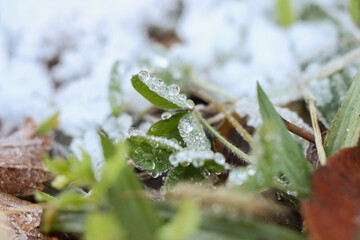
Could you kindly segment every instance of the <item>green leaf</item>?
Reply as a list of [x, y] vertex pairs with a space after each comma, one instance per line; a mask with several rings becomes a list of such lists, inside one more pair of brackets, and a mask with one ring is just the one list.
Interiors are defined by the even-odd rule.
[[348, 8], [354, 22], [360, 27], [360, 1], [358, 0], [349, 0], [349, 3]]
[[56, 188], [61, 189], [65, 187], [70, 183], [75, 186], [89, 186], [87, 185], [93, 186], [96, 182], [96, 180], [92, 168], [90, 156], [82, 149], [82, 160], [78, 160], [76, 157], [72, 156], [67, 160], [66, 159], [58, 158], [53, 159], [45, 158], [44, 162], [49, 171], [57, 175], [55, 179], [53, 180], [52, 185]]
[[172, 167], [171, 163], [169, 161], [169, 156], [173, 153], [181, 150], [182, 148], [177, 144], [172, 141], [165, 138], [160, 137], [148, 136], [132, 136], [126, 140], [128, 147], [128, 155], [134, 162], [138, 168], [151, 172], [162, 172]]
[[276, 135], [273, 142], [267, 146], [263, 146], [263, 148], [274, 148], [269, 152], [275, 152], [275, 156], [277, 167], [286, 177], [291, 184], [291, 186], [302, 194], [306, 195], [310, 189], [310, 176], [312, 168], [310, 164], [305, 158], [302, 150], [292, 137], [288, 131], [282, 120], [266, 95], [258, 83], [257, 89], [259, 106], [263, 122], [272, 121], [274, 130], [273, 134]]
[[[186, 96], [182, 94], [170, 94], [171, 91], [168, 85], [167, 87], [164, 82], [152, 76], [146, 76], [144, 81], [140, 80], [139, 76], [138, 74], [133, 76], [131, 80], [132, 84], [136, 91], [137, 91], [144, 97], [149, 101], [155, 105], [160, 108], [167, 109], [180, 109], [187, 110], [193, 108], [193, 103], [187, 101]], [[142, 73], [149, 74], [145, 71], [142, 71]]]
[[97, 240], [101, 239], [108, 240], [118, 240], [125, 239], [124, 235], [124, 231], [121, 227], [116, 218], [112, 213], [106, 212], [92, 212], [87, 217], [86, 223], [85, 240]]
[[211, 144], [209, 140], [208, 140], [204, 131], [201, 124], [193, 114], [194, 113], [187, 113], [180, 119], [178, 127], [181, 138], [182, 137], [188, 148], [196, 150], [208, 150], [211, 148]]
[[101, 181], [99, 187], [95, 190], [94, 195], [105, 193], [106, 197], [105, 201], [107, 206], [109, 206], [111, 211], [121, 224], [126, 233], [127, 239], [132, 240], [142, 239], [143, 240], [154, 240], [156, 233], [161, 225], [161, 221], [156, 212], [154, 207], [150, 203], [146, 196], [145, 192], [142, 185], [139, 181], [135, 174], [126, 163], [124, 155], [124, 147], [120, 144], [115, 155], [108, 160], [104, 169], [103, 169]]
[[195, 167], [191, 165], [186, 167], [182, 166], [178, 166], [171, 170], [170, 171], [166, 179], [166, 184], [167, 186], [171, 186], [176, 184], [182, 181], [201, 182], [206, 180], [207, 178], [203, 170], [199, 168], [195, 168]]
[[175, 114], [168, 119], [164, 120], [161, 120], [153, 124], [149, 129], [147, 133], [147, 135], [155, 136], [160, 137], [164, 137], [170, 139], [174, 138], [178, 141], [180, 145], [184, 146], [184, 143], [182, 138], [180, 135], [178, 128], [177, 129], [180, 119], [187, 113], [185, 112], [181, 112], [176, 114]]
[[118, 71], [119, 65], [122, 64], [118, 61], [116, 61], [113, 66], [111, 72], [110, 81], [108, 89], [108, 97], [112, 111], [113, 116], [115, 116], [115, 117], [119, 116], [122, 111], [123, 107], [123, 95], [121, 87], [121, 80], [120, 75]]
[[115, 154], [116, 150], [116, 146], [114, 145], [105, 131], [101, 129], [98, 129], [97, 131], [100, 138], [103, 152], [105, 159], [105, 160], [109, 158]]
[[294, 12], [291, 5], [291, 0], [277, 0], [276, 5], [276, 12], [278, 24], [284, 27], [288, 27], [289, 26], [295, 21]]
[[328, 157], [332, 155], [342, 148], [351, 147], [355, 146], [359, 140], [360, 130], [360, 71], [358, 71], [344, 99], [332, 125], [329, 133], [326, 139], [325, 144], [325, 150]]
[[45, 120], [41, 123], [40, 124], [36, 132], [36, 135], [42, 135], [47, 133], [55, 129], [59, 124], [59, 113], [55, 113], [55, 114]]
[[158, 236], [160, 240], [178, 240], [183, 239], [192, 235], [196, 231], [199, 224], [201, 220], [201, 216], [200, 209], [194, 201], [188, 199], [184, 199], [181, 204], [177, 213], [171, 220], [160, 229]]

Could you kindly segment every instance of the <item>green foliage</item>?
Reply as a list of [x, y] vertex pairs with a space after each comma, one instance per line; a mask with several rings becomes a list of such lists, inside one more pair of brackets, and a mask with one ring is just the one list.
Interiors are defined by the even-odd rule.
[[123, 148], [114, 155], [114, 156], [106, 161], [116, 163], [116, 165], [108, 165], [112, 167], [103, 168], [102, 178], [100, 183], [100, 187], [108, 189], [105, 193], [102, 188], [101, 192], [106, 194], [105, 204], [121, 224], [126, 232], [126, 239], [133, 240], [142, 239], [147, 240], [151, 240], [155, 239], [155, 235], [161, 225], [161, 222], [154, 208], [146, 197], [142, 184], [139, 181], [130, 167], [126, 165]]
[[325, 144], [325, 149], [327, 156], [331, 156], [339, 150], [343, 148], [355, 146], [358, 141], [360, 133], [360, 70], [355, 77], [346, 96], [345, 97], [341, 106], [332, 125], [329, 133], [326, 139]]
[[181, 147], [177, 144], [165, 138], [160, 137], [146, 136], [132, 136], [126, 140], [128, 147], [128, 155], [134, 162], [138, 168], [151, 172], [161, 172], [167, 170], [172, 166], [169, 160], [169, 156], [173, 153], [181, 150]]
[[347, 0], [349, 1], [348, 8], [350, 13], [352, 17], [354, 22], [360, 27], [360, 1], [358, 0]]
[[180, 182], [201, 182], [206, 181], [207, 177], [202, 169], [198, 168], [193, 167], [195, 166], [190, 165], [186, 167], [182, 166], [178, 166], [172, 169], [168, 174], [166, 180], [166, 184], [167, 186], [171, 186], [176, 184]]
[[116, 150], [116, 147], [110, 139], [106, 132], [104, 130], [100, 129], [97, 130], [99, 131], [97, 131], [100, 138], [101, 143], [105, 160], [111, 157], [115, 154]]
[[108, 89], [108, 97], [109, 101], [112, 111], [113, 116], [115, 116], [115, 117], [119, 116], [122, 110], [123, 106], [123, 95], [121, 87], [121, 79], [120, 74], [118, 71], [119, 66], [122, 62], [116, 61], [113, 66], [111, 71], [110, 82]]
[[68, 159], [56, 158], [52, 160], [48, 158], [44, 158], [44, 162], [49, 171], [57, 175], [52, 184], [56, 188], [61, 189], [65, 187], [70, 183], [74, 186], [93, 186], [96, 182], [92, 168], [90, 156], [82, 149], [82, 160], [78, 160], [76, 157], [72, 156]]
[[[297, 144], [288, 131], [283, 122], [268, 98], [259, 85], [257, 86], [258, 98], [261, 114], [264, 124], [266, 124], [268, 120], [274, 122], [270, 125], [273, 129], [273, 132], [267, 132], [266, 134], [274, 135], [270, 141], [265, 141], [266, 144], [259, 146], [263, 148], [264, 154], [262, 157], [268, 158], [263, 160], [257, 160], [266, 163], [270, 163], [272, 167], [276, 167], [277, 168], [272, 170], [274, 174], [275, 170], [278, 174], [282, 173], [288, 179], [293, 189], [295, 189], [304, 196], [310, 191], [310, 176], [312, 168], [310, 164], [306, 159], [299, 145]], [[264, 130], [258, 134], [263, 134]], [[264, 138], [259, 142], [264, 141]], [[261, 149], [256, 150], [261, 152]]]
[[38, 127], [37, 132], [36, 130], [36, 135], [42, 135], [47, 133], [55, 129], [59, 124], [59, 113], [55, 113], [55, 114], [51, 116], [42, 122]]
[[149, 129], [147, 133], [147, 135], [155, 136], [160, 137], [164, 137], [168, 139], [172, 139], [172, 138], [176, 139], [181, 146], [185, 146], [185, 145], [181, 136], [178, 129], [178, 125], [180, 120], [186, 113], [187, 112], [181, 112], [171, 116], [170, 118], [165, 120], [161, 120], [153, 124]]
[[277, 0], [276, 5], [276, 12], [277, 20], [278, 24], [284, 27], [288, 27], [289, 26], [293, 23], [295, 19], [294, 12], [292, 8], [291, 0]]
[[200, 210], [196, 203], [189, 199], [184, 199], [179, 207], [178, 212], [171, 220], [171, 221], [162, 226], [159, 232], [158, 237], [159, 240], [180, 240], [190, 236], [196, 231], [201, 220], [201, 215]]
[[[189, 107], [185, 106], [186, 102], [186, 96], [184, 101], [172, 101], [164, 97], [160, 96], [158, 92], [151, 90], [148, 85], [147, 85], [142, 81], [140, 80], [138, 75], [134, 75], [131, 80], [133, 87], [144, 97], [153, 104], [160, 108], [167, 109], [191, 109], [191, 107]], [[154, 83], [154, 88], [156, 88], [158, 83]], [[163, 85], [164, 89], [166, 88], [165, 84], [164, 86]], [[166, 90], [162, 91], [165, 93]], [[179, 99], [174, 97], [174, 99]], [[181, 102], [182, 104], [178, 103]]]
[[101, 239], [106, 240], [118, 240], [125, 239], [125, 235], [124, 231], [121, 226], [121, 225], [113, 214], [108, 212], [94, 212], [90, 213], [86, 221], [86, 227], [87, 231], [85, 233], [85, 240], [97, 240]]

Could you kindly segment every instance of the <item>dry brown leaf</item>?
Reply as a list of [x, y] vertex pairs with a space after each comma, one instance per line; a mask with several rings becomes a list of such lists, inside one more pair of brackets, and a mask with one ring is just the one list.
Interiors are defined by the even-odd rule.
[[0, 238], [3, 240], [7, 239], [11, 240], [44, 239], [50, 239], [42, 234], [41, 234], [39, 229], [42, 211], [42, 209], [39, 205], [28, 202], [7, 194], [5, 193], [0, 193]]
[[30, 119], [26, 119], [24, 126], [16, 132], [10, 136], [2, 139], [0, 139], [0, 191], [14, 195], [28, 196], [33, 195], [35, 191], [43, 189], [43, 182], [50, 180], [53, 177], [45, 171], [42, 161], [43, 155], [49, 151], [51, 147], [52, 138], [48, 136], [43, 136], [33, 137], [36, 131], [37, 127], [34, 121]]
[[313, 185], [311, 200], [302, 204], [302, 212], [307, 225], [308, 231], [313, 240], [323, 240], [354, 239], [358, 233], [360, 224], [360, 147], [341, 149], [340, 151], [327, 160], [327, 165], [318, 169], [314, 172], [312, 181]]

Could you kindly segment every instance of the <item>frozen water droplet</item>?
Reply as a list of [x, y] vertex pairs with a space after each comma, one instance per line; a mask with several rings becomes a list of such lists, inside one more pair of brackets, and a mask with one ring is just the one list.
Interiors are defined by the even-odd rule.
[[225, 160], [224, 156], [220, 153], [216, 153], [215, 152], [214, 157], [215, 162], [221, 165], [225, 164]]
[[194, 103], [191, 99], [188, 99], [186, 102], [188, 107], [191, 108], [193, 108], [195, 104]]
[[169, 112], [163, 112], [161, 115], [161, 119], [164, 120], [170, 119], [169, 118], [173, 115]]
[[178, 140], [174, 138], [172, 138], [169, 140], [176, 144], [178, 144]]
[[151, 175], [153, 178], [156, 178], [160, 176], [160, 173], [156, 172], [152, 172]]
[[182, 94], [178, 94], [180, 95], [178, 96], [179, 100], [184, 101], [186, 100], [186, 95]]
[[155, 162], [152, 162], [150, 168], [152, 170], [154, 170], [156, 166]]
[[351, 130], [347, 129], [345, 130], [348, 132]]
[[146, 134], [141, 130], [137, 128], [130, 128], [128, 131], [128, 135], [131, 136], [142, 136]]
[[171, 84], [171, 86], [170, 84], [168, 88], [169, 92], [169, 95], [178, 95], [180, 92], [180, 88], [179, 86], [175, 84]]
[[149, 80], [150, 76], [148, 72], [144, 70], [143, 70], [139, 72], [138, 75], [139, 79], [143, 82], [147, 82]]

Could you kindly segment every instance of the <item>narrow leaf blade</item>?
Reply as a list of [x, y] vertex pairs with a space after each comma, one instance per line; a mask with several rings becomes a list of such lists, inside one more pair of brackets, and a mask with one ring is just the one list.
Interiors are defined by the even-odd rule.
[[360, 70], [359, 70], [352, 83], [335, 118], [325, 142], [325, 149], [327, 156], [331, 156], [339, 150], [348, 147], [352, 147], [356, 145], [358, 141], [360, 133]]
[[273, 106], [269, 99], [258, 84], [257, 90], [258, 94], [258, 100], [260, 108], [261, 115], [264, 122], [268, 121], [272, 121], [274, 125], [274, 134], [276, 134], [277, 140], [279, 140], [273, 143], [277, 145], [273, 146], [277, 151], [278, 158], [277, 162], [281, 171], [287, 178], [290, 182], [294, 188], [298, 189], [306, 193], [310, 190], [310, 183], [311, 165], [306, 159], [300, 147], [291, 136], [280, 117]]

